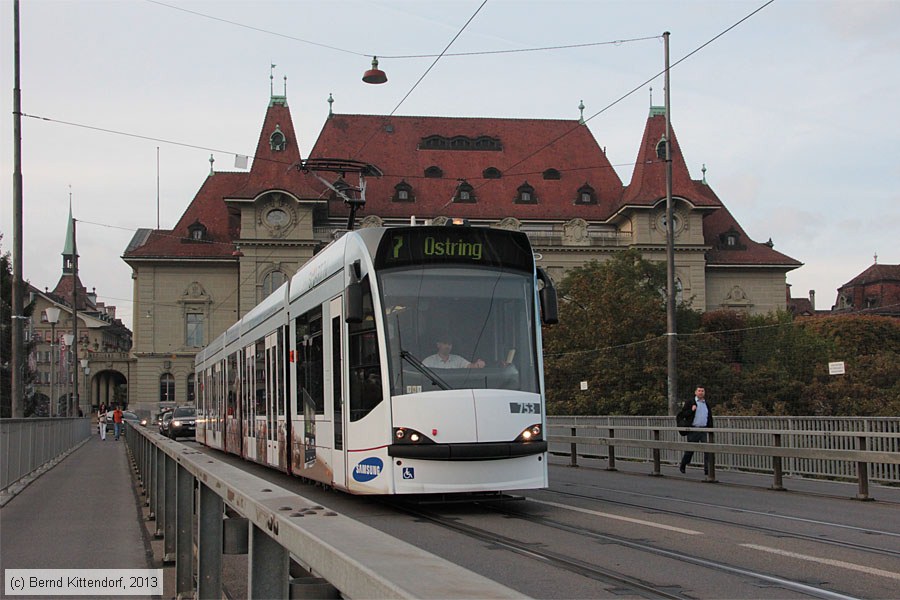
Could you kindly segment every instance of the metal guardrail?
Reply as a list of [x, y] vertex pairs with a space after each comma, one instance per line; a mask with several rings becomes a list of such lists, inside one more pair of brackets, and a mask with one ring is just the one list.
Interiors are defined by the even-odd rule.
[[[706, 480], [715, 482], [715, 469], [724, 465], [723, 457], [753, 457], [756, 463], [754, 471], [771, 472], [773, 476], [773, 489], [783, 489], [784, 461], [789, 460], [819, 464], [840, 465], [841, 478], [856, 480], [858, 484], [858, 499], [869, 500], [869, 466], [880, 467], [882, 472], [896, 471], [900, 466], [900, 432], [858, 431], [759, 429], [720, 427], [721, 419], [716, 419], [717, 427], [705, 430], [709, 435], [708, 443], [688, 443], [677, 433], [683, 429], [674, 426], [674, 417], [651, 417], [646, 419], [665, 419], [665, 425], [637, 425], [630, 423], [585, 423], [584, 418], [560, 417], [548, 419], [549, 446], [551, 453], [570, 457], [570, 465], [577, 466], [578, 456], [608, 459], [608, 469], [615, 469], [615, 457], [652, 461], [654, 475], [659, 475], [661, 462], [676, 463], [684, 451], [706, 452], [714, 454]], [[642, 417], [628, 417], [632, 420]]]
[[17, 484], [25, 484], [29, 477], [55, 464], [91, 435], [91, 424], [89, 418], [31, 418], [27, 419], [0, 419], [0, 494], [6, 497], [11, 487]]
[[[196, 580], [196, 598], [222, 598], [222, 554], [248, 554], [247, 591], [249, 598], [295, 598], [306, 583], [324, 581], [344, 598], [495, 598], [500, 599], [523, 598], [522, 594], [313, 502], [183, 444], [167, 439], [149, 429], [128, 427], [126, 440], [150, 509], [150, 518], [156, 520], [156, 536], [164, 539], [165, 562], [175, 563], [176, 593], [180, 598], [192, 594]], [[306, 577], [291, 578], [291, 558], [306, 570]]]

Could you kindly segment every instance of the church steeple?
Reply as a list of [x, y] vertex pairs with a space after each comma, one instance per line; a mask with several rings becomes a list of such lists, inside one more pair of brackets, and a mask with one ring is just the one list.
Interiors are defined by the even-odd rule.
[[63, 259], [63, 274], [71, 275], [74, 271], [76, 255], [75, 251], [74, 232], [74, 226], [72, 214], [71, 191], [69, 197], [69, 210], [66, 233], [66, 238], [64, 248], [62, 253]]

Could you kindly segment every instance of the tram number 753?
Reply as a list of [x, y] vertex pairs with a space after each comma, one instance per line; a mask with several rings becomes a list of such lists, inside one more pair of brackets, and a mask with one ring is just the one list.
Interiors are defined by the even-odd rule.
[[540, 403], [514, 402], [510, 402], [510, 412], [514, 414], [536, 414], [540, 412]]

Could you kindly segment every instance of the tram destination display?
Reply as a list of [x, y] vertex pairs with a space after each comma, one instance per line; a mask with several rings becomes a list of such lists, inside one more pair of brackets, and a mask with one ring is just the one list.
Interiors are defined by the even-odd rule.
[[500, 267], [531, 272], [534, 267], [532, 251], [526, 235], [520, 232], [483, 228], [445, 226], [441, 227], [409, 227], [389, 229], [381, 241], [376, 256], [375, 263], [377, 268], [392, 268], [414, 265], [443, 263], [487, 267]]

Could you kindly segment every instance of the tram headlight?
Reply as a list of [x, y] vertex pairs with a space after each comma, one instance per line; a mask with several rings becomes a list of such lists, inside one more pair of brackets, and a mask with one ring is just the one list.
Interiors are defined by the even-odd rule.
[[417, 431], [409, 428], [399, 427], [395, 427], [393, 431], [394, 435], [394, 443], [399, 444], [435, 444], [433, 440]]
[[523, 442], [538, 441], [543, 439], [542, 434], [542, 427], [540, 423], [531, 425], [523, 430], [516, 439], [517, 442]]

